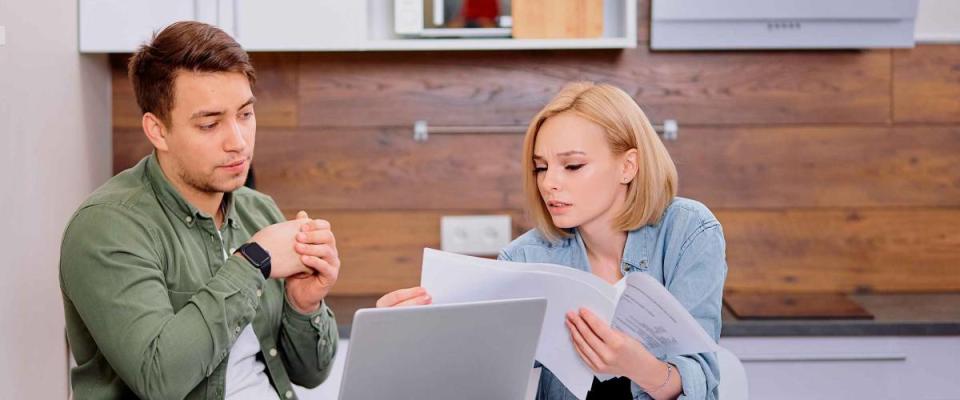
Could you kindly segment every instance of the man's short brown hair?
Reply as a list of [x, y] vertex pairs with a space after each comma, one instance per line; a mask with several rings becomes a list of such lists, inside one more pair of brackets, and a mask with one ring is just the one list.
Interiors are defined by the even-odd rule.
[[174, 104], [174, 83], [177, 73], [182, 70], [200, 72], [235, 72], [244, 74], [252, 87], [256, 79], [255, 72], [248, 55], [234, 39], [217, 27], [194, 21], [175, 22], [153, 36], [152, 41], [141, 46], [128, 62], [128, 74], [132, 82], [137, 101], [143, 113], [153, 113], [169, 126], [170, 114]]

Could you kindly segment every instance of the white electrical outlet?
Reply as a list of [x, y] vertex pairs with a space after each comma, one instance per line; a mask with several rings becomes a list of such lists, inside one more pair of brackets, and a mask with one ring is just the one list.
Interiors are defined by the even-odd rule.
[[476, 215], [474, 216], [442, 216], [441, 221], [441, 250], [462, 254], [483, 256], [496, 255], [512, 240], [511, 229], [511, 219], [509, 215]]

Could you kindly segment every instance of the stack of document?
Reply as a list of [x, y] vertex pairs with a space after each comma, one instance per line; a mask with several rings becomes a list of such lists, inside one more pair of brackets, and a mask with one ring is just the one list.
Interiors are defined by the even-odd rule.
[[[535, 358], [548, 368], [578, 399], [585, 399], [595, 375], [577, 354], [564, 321], [566, 313], [583, 307], [588, 309], [617, 329], [640, 341], [652, 353], [660, 357], [718, 351], [718, 346], [689, 313], [659, 282], [644, 273], [632, 273], [613, 286], [589, 273], [561, 265], [508, 262], [467, 256], [430, 249], [424, 249], [421, 284], [431, 295], [435, 304], [456, 303], [518, 298], [544, 297], [548, 301], [546, 313]], [[602, 381], [612, 377], [597, 375]]]

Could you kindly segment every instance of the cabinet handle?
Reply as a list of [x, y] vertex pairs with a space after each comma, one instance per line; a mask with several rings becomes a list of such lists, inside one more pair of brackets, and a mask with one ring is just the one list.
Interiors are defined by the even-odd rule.
[[[428, 140], [430, 134], [504, 134], [525, 133], [529, 126], [523, 125], [483, 126], [428, 126], [427, 120], [417, 120], [414, 124], [414, 140], [418, 142], [424, 142]], [[661, 136], [663, 140], [677, 140], [679, 127], [677, 121], [672, 119], [668, 119], [661, 125], [653, 125], [656, 132]]]
[[906, 361], [907, 355], [900, 353], [877, 353], [875, 354], [796, 354], [774, 355], [752, 355], [739, 357], [742, 362], [852, 362], [875, 361]]

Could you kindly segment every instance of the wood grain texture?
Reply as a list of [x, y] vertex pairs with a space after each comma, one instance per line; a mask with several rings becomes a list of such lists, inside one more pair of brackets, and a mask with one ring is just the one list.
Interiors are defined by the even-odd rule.
[[141, 129], [142, 112], [137, 104], [132, 85], [127, 74], [127, 62], [130, 55], [112, 54], [109, 57], [111, 67], [112, 119], [112, 124], [115, 129]]
[[411, 131], [400, 129], [331, 129], [298, 130], [264, 129], [258, 130], [258, 147], [254, 161], [259, 189], [272, 195], [283, 208], [363, 210], [472, 209], [488, 209], [519, 208], [521, 192], [519, 174], [521, 136], [512, 134], [496, 135], [479, 135], [435, 136], [425, 143], [414, 142]]
[[152, 144], [147, 139], [144, 133], [139, 127], [135, 128], [116, 128], [115, 126], [112, 137], [113, 155], [113, 173], [116, 174], [133, 166], [144, 157], [150, 154], [153, 150]]
[[513, 0], [511, 4], [512, 30], [512, 37], [520, 39], [560, 38], [597, 38], [603, 36], [604, 28], [604, 0], [568, 0], [561, 2], [552, 2], [548, 0]]
[[681, 127], [690, 125], [771, 124], [887, 123], [890, 117], [890, 51], [671, 53], [652, 53], [643, 48], [616, 51], [604, 50], [582, 51], [362, 53], [311, 54], [301, 57], [300, 126], [409, 126], [421, 118], [435, 125], [503, 125], [526, 124], [566, 82], [585, 79], [617, 85], [632, 95], [655, 123], [667, 118], [678, 119]]
[[741, 211], [719, 210], [716, 214], [724, 228], [729, 270], [725, 290], [739, 292], [911, 292], [960, 290], [960, 232], [955, 228], [960, 222], [960, 208], [943, 209], [860, 209], [760, 211]]
[[[649, 2], [641, 0], [638, 7], [640, 49], [623, 50], [334, 53], [269, 53], [252, 55], [259, 76], [257, 114], [259, 128], [255, 163], [259, 189], [274, 197], [287, 214], [303, 208], [334, 223], [345, 268], [335, 295], [370, 296], [418, 283], [422, 247], [439, 247], [439, 222], [441, 215], [507, 213], [515, 216], [515, 235], [530, 227], [521, 217], [520, 134], [433, 136], [425, 144], [412, 141], [412, 121], [425, 118], [431, 125], [523, 125], [568, 81], [585, 79], [615, 84], [633, 95], [654, 123], [670, 117], [680, 121], [680, 140], [666, 143], [680, 170], [680, 194], [700, 200], [716, 211], [725, 228], [730, 269], [726, 289], [741, 292], [827, 293], [960, 291], [960, 240], [956, 231], [960, 216], [960, 45], [923, 45], [911, 50], [722, 52], [652, 52], [644, 47], [648, 40]], [[140, 130], [140, 114], [126, 75], [124, 54], [110, 57], [113, 75], [114, 172], [128, 168], [152, 150]]]
[[678, 141], [667, 141], [667, 147], [678, 166], [681, 195], [695, 198], [715, 208], [783, 208], [837, 207], [936, 206], [960, 206], [960, 131], [960, 127], [836, 127], [807, 128], [698, 128], [682, 129]]
[[296, 127], [298, 122], [299, 53], [251, 53], [251, 61], [257, 73], [257, 81], [254, 91], [257, 101], [255, 108], [258, 127]]
[[723, 294], [723, 303], [732, 312], [736, 318], [741, 320], [748, 319], [872, 319], [873, 315], [851, 299], [847, 295], [838, 293], [740, 293], [728, 291]]
[[[903, 207], [960, 206], [960, 126], [956, 127], [933, 127], [701, 128], [683, 129], [679, 140], [666, 143], [679, 169], [681, 195], [699, 200], [715, 208]], [[520, 150], [522, 134], [479, 135], [435, 135], [425, 143], [413, 142], [412, 133], [401, 128], [319, 129], [264, 129], [259, 130], [254, 164], [261, 190], [273, 195], [281, 206], [293, 208], [373, 210], [465, 209], [519, 209], [524, 206], [521, 191]], [[114, 138], [115, 173], [129, 167], [152, 149], [139, 129], [117, 129]]]
[[[826, 210], [754, 211], [717, 210], [716, 214], [722, 223], [727, 243], [728, 274], [725, 290], [731, 292], [800, 293], [907, 292], [960, 291], [960, 233], [954, 228], [960, 221], [960, 209], [909, 209], [887, 210], [831, 209]], [[507, 213], [513, 217], [514, 235], [519, 235], [531, 227], [519, 210], [429, 211], [347, 211], [307, 210], [313, 218], [322, 218], [330, 221], [336, 236], [343, 268], [334, 293], [338, 295], [380, 295], [394, 289], [418, 285], [423, 247], [440, 248], [440, 218], [444, 215]], [[289, 218], [297, 212], [294, 208], [285, 211]]]
[[945, 123], [960, 123], [960, 45], [920, 45], [913, 49], [894, 50], [894, 114], [896, 122]]

